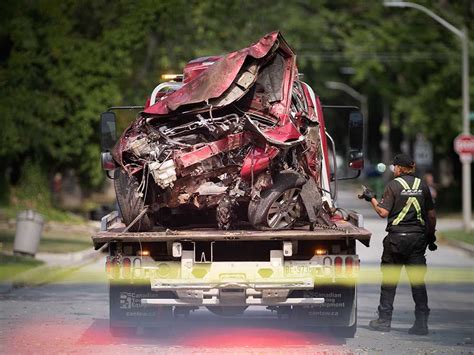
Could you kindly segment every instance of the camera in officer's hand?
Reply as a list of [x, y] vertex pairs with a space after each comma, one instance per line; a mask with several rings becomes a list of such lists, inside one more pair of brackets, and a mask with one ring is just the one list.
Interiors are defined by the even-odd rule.
[[358, 197], [360, 199], [364, 199], [369, 202], [373, 199], [371, 198], [376, 198], [376, 195], [371, 189], [364, 185], [362, 185], [363, 190], [362, 194], [359, 194]]

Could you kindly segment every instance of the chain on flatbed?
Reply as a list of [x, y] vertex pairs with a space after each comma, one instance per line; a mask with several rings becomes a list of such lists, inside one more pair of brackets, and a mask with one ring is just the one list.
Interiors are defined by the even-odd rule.
[[348, 229], [343, 228], [335, 226], [329, 226], [321, 224], [315, 223], [312, 224], [313, 228], [317, 228], [329, 230], [339, 231], [344, 233], [347, 234], [349, 233]]

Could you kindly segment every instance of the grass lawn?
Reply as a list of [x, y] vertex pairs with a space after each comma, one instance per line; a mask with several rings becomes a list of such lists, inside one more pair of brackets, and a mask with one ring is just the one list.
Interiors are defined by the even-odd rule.
[[[49, 207], [47, 208], [40, 208], [36, 210], [48, 221], [53, 221], [65, 223], [83, 224], [87, 221], [79, 215], [64, 211], [54, 208]], [[8, 206], [2, 205], [0, 208], [0, 217], [3, 219], [15, 219], [19, 212], [30, 209], [24, 206]]]
[[[43, 232], [40, 242], [39, 248], [39, 252], [62, 253], [81, 251], [92, 247], [92, 242], [90, 237], [90, 233], [86, 232], [74, 231], [72, 232], [51, 230]], [[0, 251], [12, 251], [15, 234], [15, 229], [5, 229], [0, 229]]]
[[20, 273], [28, 270], [43, 264], [43, 262], [30, 257], [19, 256], [13, 255], [8, 255], [0, 254], [0, 282], [12, 278]]
[[447, 231], [439, 232], [437, 233], [441, 240], [442, 239], [447, 239], [459, 241], [471, 244], [474, 244], [474, 231], [468, 232], [463, 231], [465, 230], [449, 230], [451, 231]]

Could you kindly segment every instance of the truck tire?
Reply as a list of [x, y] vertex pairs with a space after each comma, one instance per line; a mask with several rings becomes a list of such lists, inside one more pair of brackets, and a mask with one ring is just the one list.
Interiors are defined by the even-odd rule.
[[275, 179], [272, 187], [262, 192], [260, 198], [250, 202], [248, 210], [248, 218], [253, 227], [261, 230], [270, 229], [274, 230], [287, 229], [291, 228], [298, 218], [303, 207], [300, 196], [301, 188], [306, 181], [301, 175], [293, 171], [288, 171], [280, 173]]
[[[144, 198], [138, 195], [137, 190], [139, 184], [137, 180], [134, 176], [129, 176], [126, 172], [121, 169], [116, 169], [114, 175], [114, 184], [117, 200], [124, 223], [128, 226], [140, 213], [145, 206], [145, 202]], [[129, 230], [133, 232], [151, 231], [153, 229], [155, 222], [153, 215], [150, 213], [146, 213], [141, 219], [136, 222]]]

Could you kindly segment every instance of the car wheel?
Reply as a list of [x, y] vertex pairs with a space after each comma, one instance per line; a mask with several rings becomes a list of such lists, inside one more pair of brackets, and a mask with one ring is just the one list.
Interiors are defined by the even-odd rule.
[[273, 186], [269, 189], [262, 192], [261, 197], [257, 200], [250, 202], [248, 210], [248, 218], [250, 223], [257, 229], [267, 229], [278, 230], [291, 228], [293, 225], [302, 214], [303, 206], [300, 195], [301, 191], [301, 187], [306, 181], [302, 176], [294, 172], [283, 172], [276, 177]]
[[[126, 172], [121, 169], [116, 169], [114, 175], [114, 183], [117, 200], [121, 213], [123, 221], [127, 226], [132, 223], [141, 212], [145, 205], [145, 201], [143, 197], [138, 194], [137, 189], [139, 185], [137, 179], [133, 176], [129, 176]], [[129, 230], [134, 232], [143, 231], [152, 231], [155, 221], [151, 213], [145, 213], [140, 220], [137, 221]]]

